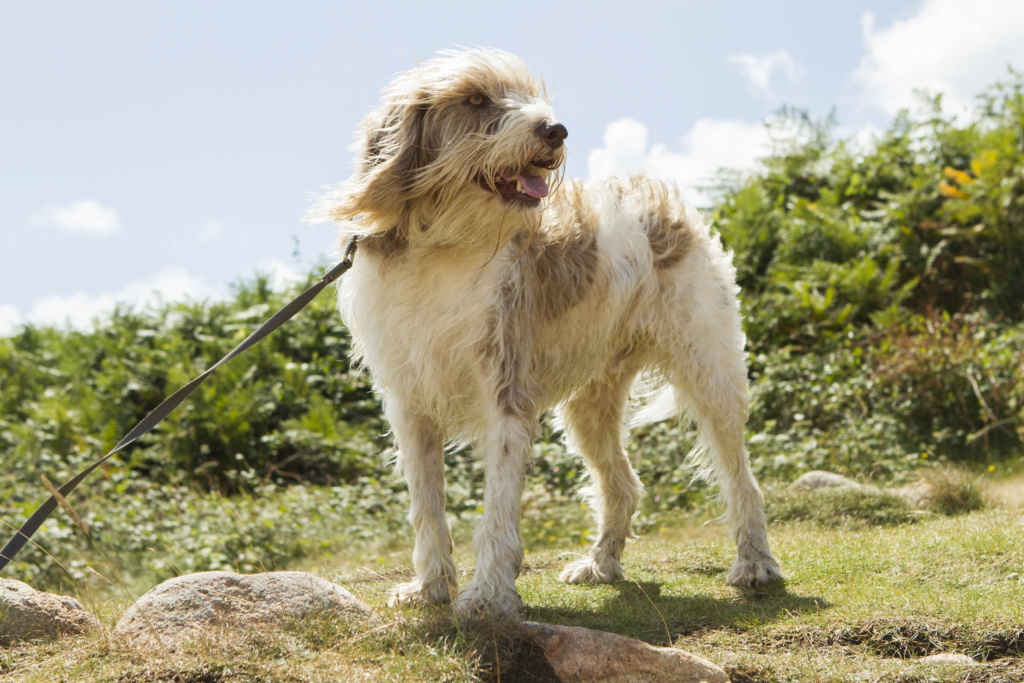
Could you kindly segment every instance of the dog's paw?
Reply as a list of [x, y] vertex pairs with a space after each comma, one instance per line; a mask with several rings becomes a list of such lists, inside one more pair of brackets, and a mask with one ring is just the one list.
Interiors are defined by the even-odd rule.
[[430, 581], [424, 583], [418, 578], [411, 582], [397, 585], [394, 589], [387, 603], [389, 607], [393, 608], [403, 606], [420, 606], [428, 604], [441, 604], [449, 602], [457, 588], [449, 583], [443, 576], [442, 578]]
[[573, 584], [596, 584], [611, 583], [624, 578], [624, 572], [620, 564], [613, 560], [602, 563], [593, 558], [587, 558], [569, 564], [564, 568], [559, 577], [562, 582]]
[[494, 616], [512, 618], [517, 618], [524, 608], [523, 600], [514, 589], [510, 591], [490, 591], [475, 585], [471, 582], [456, 598], [454, 602], [454, 609], [456, 614], [464, 618], [480, 618]]
[[737, 559], [726, 576], [726, 581], [730, 584], [740, 587], [754, 587], [768, 584], [781, 578], [781, 571], [776, 560], [770, 556], [766, 559], [755, 561], [742, 561]]

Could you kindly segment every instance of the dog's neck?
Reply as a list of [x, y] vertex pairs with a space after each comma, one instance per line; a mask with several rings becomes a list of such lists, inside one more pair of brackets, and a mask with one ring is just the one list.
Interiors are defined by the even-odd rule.
[[461, 202], [446, 209], [429, 202], [420, 202], [397, 223], [382, 224], [363, 220], [367, 228], [363, 242], [367, 250], [375, 252], [387, 259], [413, 251], [442, 249], [450, 253], [454, 251], [490, 255], [496, 254], [524, 234], [532, 234], [540, 228], [541, 212], [526, 212], [512, 209], [496, 210], [492, 200], [487, 202]]

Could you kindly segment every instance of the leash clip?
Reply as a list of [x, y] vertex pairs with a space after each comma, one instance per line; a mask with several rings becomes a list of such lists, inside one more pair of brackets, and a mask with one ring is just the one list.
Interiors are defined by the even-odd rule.
[[360, 238], [358, 235], [354, 235], [349, 238], [341, 261], [322, 277], [322, 282], [329, 284], [333, 282], [348, 270], [352, 265], [358, 242]]
[[353, 260], [354, 254], [356, 250], [360, 236], [356, 235], [352, 235], [348, 241], [343, 255], [342, 262], [351, 265]]

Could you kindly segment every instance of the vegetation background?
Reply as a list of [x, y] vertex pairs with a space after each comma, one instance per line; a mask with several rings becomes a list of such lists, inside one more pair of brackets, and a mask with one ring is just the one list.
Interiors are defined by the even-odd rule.
[[[1024, 459], [1024, 81], [1013, 74], [980, 96], [980, 116], [965, 123], [944, 115], [938, 98], [923, 115], [901, 114], [884, 134], [865, 148], [835, 138], [832, 123], [787, 110], [774, 131], [775, 148], [758, 173], [742, 178], [721, 175], [711, 219], [735, 257], [750, 354], [751, 404], [748, 439], [754, 471], [769, 491], [811, 469], [825, 469], [887, 485], [900, 485], [944, 464], [976, 480], [1020, 473]], [[69, 499], [77, 517], [56, 513], [4, 574], [59, 593], [87, 590], [97, 595], [140, 594], [159, 581], [182, 573], [219, 569], [247, 572], [338, 563], [347, 567], [392, 565], [409, 540], [404, 518], [407, 497], [385, 454], [392, 444], [366, 377], [347, 365], [349, 338], [326, 295], [282, 330], [214, 375], [178, 411], [119, 460], [109, 463]], [[43, 477], [58, 485], [110, 448], [164, 397], [211, 365], [295, 293], [273, 291], [264, 276], [237, 284], [232, 300], [168, 304], [145, 311], [121, 309], [89, 331], [27, 326], [0, 343], [0, 521], [17, 527], [44, 498]], [[711, 517], [718, 506], [682, 464], [695, 436], [687, 424], [667, 423], [636, 431], [630, 451], [648, 491], [635, 525], [640, 534]], [[546, 427], [529, 474], [524, 507], [524, 539], [530, 554], [588, 544], [589, 514], [574, 496], [581, 484], [582, 464], [566, 455], [558, 434]], [[482, 473], [469, 453], [448, 454], [448, 509], [464, 539], [482, 512]], [[775, 519], [806, 518], [815, 511], [770, 495]], [[864, 523], [913, 517], [884, 503]]]

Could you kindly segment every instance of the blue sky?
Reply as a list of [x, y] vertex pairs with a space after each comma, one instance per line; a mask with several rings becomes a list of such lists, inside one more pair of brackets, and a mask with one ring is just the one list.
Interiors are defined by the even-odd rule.
[[763, 120], [786, 103], [822, 116], [834, 109], [843, 132], [856, 137], [884, 128], [917, 87], [944, 92], [952, 107], [966, 109], [979, 89], [1006, 74], [1007, 63], [1024, 69], [1024, 4], [1018, 0], [983, 0], [966, 5], [952, 0], [896, 0], [860, 2], [521, 2], [91, 2], [6, 3], [0, 35], [0, 335], [25, 322], [85, 325], [120, 301], [141, 307], [158, 292], [167, 299], [225, 297], [232, 283], [263, 270], [283, 281], [329, 257], [335, 245], [332, 225], [308, 226], [301, 219], [317, 195], [349, 175], [352, 132], [392, 74], [453, 45], [483, 45], [512, 50], [545, 77], [560, 119], [569, 128], [569, 173], [590, 179], [639, 169], [679, 182], [694, 202], [702, 199], [692, 186], [720, 166], [748, 168], [764, 150]]

